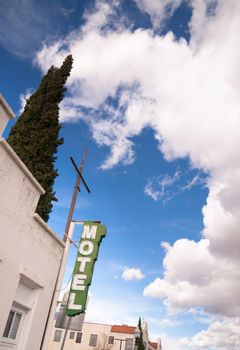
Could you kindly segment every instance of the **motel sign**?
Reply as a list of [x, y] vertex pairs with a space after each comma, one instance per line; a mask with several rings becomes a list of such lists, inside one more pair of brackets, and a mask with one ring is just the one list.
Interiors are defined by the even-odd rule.
[[83, 226], [82, 232], [82, 236], [80, 242], [76, 260], [73, 273], [73, 276], [70, 289], [68, 301], [65, 312], [66, 316], [72, 317], [80, 314], [81, 313], [85, 312], [86, 305], [88, 292], [89, 287], [91, 283], [95, 262], [97, 260], [100, 243], [106, 234], [106, 228], [104, 225], [92, 222], [85, 222]]

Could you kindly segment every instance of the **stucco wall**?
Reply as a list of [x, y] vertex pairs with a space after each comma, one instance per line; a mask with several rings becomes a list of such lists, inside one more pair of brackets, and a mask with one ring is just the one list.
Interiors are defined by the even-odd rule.
[[0, 137], [1, 137], [9, 120], [10, 119], [14, 118], [14, 114], [10, 107], [7, 103], [2, 95], [0, 93]]
[[[76, 343], [76, 338], [77, 332], [75, 331], [74, 339], [69, 339], [71, 329], [68, 331], [64, 349], [69, 350], [99, 350], [103, 348], [111, 350], [120, 350], [120, 341], [115, 339], [123, 339], [122, 346], [122, 350], [126, 349], [125, 348], [125, 344], [124, 340], [129, 338], [134, 340], [134, 335], [132, 334], [121, 333], [111, 332], [112, 325], [107, 324], [103, 324], [84, 322], [82, 330], [82, 338], [81, 343]], [[54, 335], [56, 330], [61, 330], [61, 329], [53, 327], [49, 344], [48, 350], [60, 350], [61, 344], [65, 330], [62, 328], [61, 342], [54, 342]], [[90, 338], [91, 334], [95, 334], [99, 336], [98, 337], [97, 346], [95, 347], [89, 345]], [[113, 335], [114, 339], [114, 344], [108, 344], [108, 337]]]
[[[108, 324], [93, 323], [89, 322], [84, 322], [81, 330], [76, 331], [70, 328], [67, 333], [66, 342], [65, 340], [64, 350], [103, 350], [101, 349], [110, 350], [120, 350], [118, 349], [125, 350], [126, 348], [126, 339], [132, 339], [132, 346], [131, 350], [135, 350], [135, 337], [134, 333], [127, 333], [120, 330], [121, 329], [133, 328], [126, 326], [115, 326], [115, 328], [118, 327], [119, 331], [112, 331], [114, 327]], [[57, 328], [53, 326], [48, 347], [48, 350], [60, 350], [65, 331], [65, 329]], [[142, 322], [143, 338], [145, 345], [145, 350], [161, 350], [161, 341], [160, 338], [154, 346], [149, 343], [147, 321]], [[97, 346], [91, 346], [89, 345], [91, 334], [95, 334], [98, 336], [97, 341]], [[76, 343], [76, 338], [78, 331], [82, 333], [81, 343]], [[60, 341], [54, 341], [56, 331], [61, 333]], [[110, 336], [114, 337], [114, 341], [113, 344], [108, 344], [108, 337]], [[74, 338], [70, 340], [70, 333], [74, 331]], [[122, 339], [122, 342], [119, 340]]]
[[[0, 143], [0, 233], [1, 237], [0, 250], [0, 309], [1, 313], [0, 322], [0, 349], [32, 350], [39, 350], [45, 325], [59, 267], [64, 247], [64, 243], [59, 238], [35, 212], [40, 195], [45, 192], [5, 140], [1, 138]], [[10, 310], [14, 301], [16, 307], [24, 307], [24, 322], [17, 339], [6, 346], [7, 339], [2, 337]], [[4, 126], [5, 120], [0, 109], [0, 120]]]

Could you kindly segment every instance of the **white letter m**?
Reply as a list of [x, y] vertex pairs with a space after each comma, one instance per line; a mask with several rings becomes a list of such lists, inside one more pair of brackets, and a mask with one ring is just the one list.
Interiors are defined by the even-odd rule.
[[82, 238], [91, 239], [95, 239], [97, 230], [97, 225], [95, 225], [91, 226], [91, 230], [89, 225], [84, 225], [83, 227]]

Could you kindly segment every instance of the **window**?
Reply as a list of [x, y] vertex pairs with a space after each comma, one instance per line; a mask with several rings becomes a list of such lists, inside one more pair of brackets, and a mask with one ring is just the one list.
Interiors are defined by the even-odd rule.
[[18, 330], [22, 315], [20, 312], [17, 312], [13, 310], [11, 310], [9, 314], [7, 322], [4, 330], [3, 337], [9, 338], [12, 339], [16, 339], [17, 332]]
[[133, 339], [129, 338], [127, 338], [125, 344], [125, 350], [133, 350]]
[[69, 337], [69, 339], [74, 339], [75, 337], [75, 332], [70, 332]]
[[114, 344], [114, 336], [109, 336], [108, 339], [108, 344]]
[[91, 334], [90, 337], [89, 346], [97, 346], [97, 340], [98, 336], [95, 334]]
[[76, 343], [81, 343], [82, 337], [82, 333], [78, 332], [76, 338]]
[[56, 342], [60, 342], [61, 340], [62, 330], [55, 330], [54, 338], [53, 341]]

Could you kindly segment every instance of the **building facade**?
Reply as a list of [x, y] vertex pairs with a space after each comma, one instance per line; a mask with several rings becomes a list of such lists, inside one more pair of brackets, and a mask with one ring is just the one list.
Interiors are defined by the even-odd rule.
[[[0, 350], [39, 350], [41, 345], [55, 284], [65, 245], [39, 216], [35, 212], [40, 195], [44, 193], [43, 189], [17, 155], [5, 140], [1, 137], [0, 142], [0, 232], [1, 236], [0, 253], [0, 309], [1, 313], [0, 322]], [[2, 96], [0, 96], [0, 138], [9, 119], [13, 117], [12, 111]]]
[[[135, 338], [137, 334], [137, 326], [119, 325], [113, 325], [96, 323], [84, 322], [82, 326], [81, 330], [72, 329], [71, 326], [67, 332], [64, 350], [135, 350]], [[48, 348], [48, 350], [60, 350], [63, 339], [65, 333], [65, 329], [56, 327], [53, 327]], [[147, 324], [144, 320], [142, 324], [144, 345], [146, 350], [162, 350], [160, 338], [157, 342], [151, 342], [148, 338]]]

